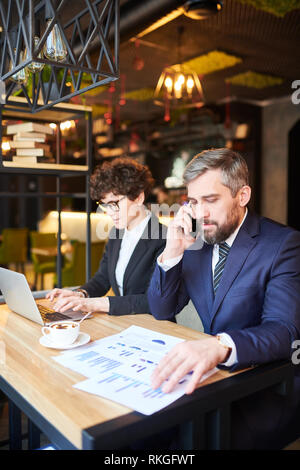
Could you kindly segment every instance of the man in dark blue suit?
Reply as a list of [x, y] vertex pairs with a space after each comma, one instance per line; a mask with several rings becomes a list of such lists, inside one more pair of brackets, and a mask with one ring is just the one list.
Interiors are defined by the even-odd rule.
[[[194, 371], [185, 393], [192, 393], [202, 375], [214, 367], [222, 365], [232, 371], [255, 365], [285, 358], [290, 359], [293, 353], [293, 342], [300, 338], [300, 232], [279, 224], [269, 219], [252, 214], [247, 208], [251, 195], [248, 179], [248, 170], [245, 160], [238, 154], [228, 149], [216, 149], [202, 152], [188, 164], [184, 176], [187, 187], [189, 204], [182, 206], [168, 228], [167, 243], [165, 249], [158, 259], [148, 293], [150, 309], [155, 318], [162, 320], [174, 318], [191, 299], [203, 323], [204, 332], [212, 335], [204, 340], [183, 342], [172, 349], [160, 363], [153, 376], [153, 388], [163, 385], [164, 392], [170, 392], [186, 373]], [[296, 373], [293, 399], [289, 402], [273, 394], [257, 394], [234, 407], [233, 446], [241, 448], [277, 447], [283, 445], [300, 432], [300, 421], [297, 430], [291, 420], [296, 418], [300, 396], [299, 380]], [[192, 217], [196, 219], [201, 229], [196, 241], [192, 233]], [[285, 429], [284, 434], [277, 435], [279, 429]]]

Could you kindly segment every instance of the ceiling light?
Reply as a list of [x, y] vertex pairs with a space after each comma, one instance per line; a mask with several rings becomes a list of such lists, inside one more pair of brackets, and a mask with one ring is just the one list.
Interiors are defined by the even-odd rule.
[[[55, 24], [52, 29], [50, 27], [50, 32], [47, 38], [44, 48], [44, 53], [47, 58], [54, 61], [59, 62], [64, 62], [67, 56], [67, 49], [61, 35], [59, 28], [57, 24]], [[47, 20], [47, 29], [51, 24], [52, 20], [51, 18]]]
[[182, 108], [199, 107], [204, 105], [203, 90], [197, 73], [192, 68], [181, 65], [181, 48], [182, 36], [184, 32], [184, 29], [181, 25], [178, 29], [178, 41], [177, 46], [178, 64], [167, 67], [164, 68], [158, 80], [154, 95], [154, 104], [164, 106], [165, 110], [164, 121], [170, 121], [170, 108], [174, 108], [178, 107]]
[[11, 72], [15, 71], [15, 73], [11, 73], [9, 79], [17, 84], [26, 83], [27, 79], [27, 72], [26, 68], [19, 68], [15, 70], [26, 58], [26, 52], [19, 47], [17, 50], [17, 35], [16, 31], [13, 31], [10, 36], [11, 42], [13, 49], [13, 53], [11, 59], [9, 63], [9, 71]]
[[[33, 47], [34, 49], [38, 47], [40, 39], [40, 27], [39, 18], [34, 18], [35, 24], [33, 42]], [[41, 71], [44, 67], [45, 64], [38, 62], [30, 62], [26, 69], [29, 72], [35, 73]], [[28, 49], [26, 49], [26, 59], [30, 59], [30, 53]], [[38, 58], [41, 59], [43, 58], [43, 53], [41, 50], [39, 54], [38, 53]], [[27, 19], [28, 31], [30, 28], [30, 24], [29, 17], [27, 17]]]
[[197, 74], [192, 70], [178, 64], [176, 65], [164, 68], [159, 78], [154, 95], [154, 104], [170, 108], [177, 108], [175, 107], [185, 108], [198, 107], [203, 106], [204, 102], [203, 92], [201, 83]]
[[183, 6], [184, 14], [190, 18], [197, 20], [205, 19], [221, 11], [223, 6], [222, 1], [218, 0], [188, 0]]
[[[69, 100], [73, 97], [97, 87], [107, 84], [119, 78], [119, 0], [86, 0], [76, 9], [78, 2], [74, 2], [74, 9], [70, 8], [70, 0], [28, 0], [24, 1], [16, 0], [8, 0], [9, 8], [0, 7], [0, 30], [2, 30], [0, 38], [0, 88], [4, 82], [6, 88], [4, 104], [11, 104], [10, 98], [17, 91], [19, 96], [24, 96], [32, 113], [49, 108], [58, 103]], [[95, 39], [100, 44], [95, 53], [94, 46]], [[108, 41], [111, 29], [114, 33], [112, 41]]]

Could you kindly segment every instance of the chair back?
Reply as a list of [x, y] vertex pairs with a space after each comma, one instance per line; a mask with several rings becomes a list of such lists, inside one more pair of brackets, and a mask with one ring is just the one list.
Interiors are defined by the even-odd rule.
[[[46, 233], [34, 231], [30, 231], [30, 240], [31, 248], [36, 248], [57, 247], [57, 239], [55, 233]], [[31, 252], [31, 258], [34, 265], [39, 265], [46, 262], [54, 262], [56, 258], [55, 256], [52, 257], [38, 254]]]
[[1, 264], [18, 263], [24, 263], [27, 261], [28, 241], [28, 228], [7, 228], [2, 231], [1, 257]]
[[[77, 241], [73, 241], [73, 246], [72, 259], [70, 263], [63, 268], [62, 273], [62, 283], [63, 287], [66, 287], [76, 285], [83, 285], [86, 281], [86, 243]], [[100, 241], [91, 243], [91, 277], [95, 274], [98, 269], [104, 250], [106, 241]]]

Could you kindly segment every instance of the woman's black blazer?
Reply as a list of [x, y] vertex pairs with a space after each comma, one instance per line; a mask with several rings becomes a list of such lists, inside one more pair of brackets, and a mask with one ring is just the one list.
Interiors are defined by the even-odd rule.
[[152, 214], [150, 219], [141, 237], [136, 246], [125, 270], [123, 284], [123, 296], [120, 295], [115, 276], [115, 271], [119, 255], [124, 230], [119, 230], [114, 227], [111, 229], [106, 247], [97, 272], [88, 282], [80, 287], [87, 291], [90, 297], [99, 297], [105, 295], [112, 286], [115, 296], [109, 296], [110, 304], [109, 314], [114, 315], [122, 315], [136, 313], [150, 313], [147, 297], [147, 291], [157, 258], [165, 247], [167, 227], [159, 223], [157, 217]]

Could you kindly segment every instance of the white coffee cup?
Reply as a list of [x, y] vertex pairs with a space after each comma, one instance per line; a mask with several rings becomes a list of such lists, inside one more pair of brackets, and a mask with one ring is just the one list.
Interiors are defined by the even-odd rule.
[[66, 346], [74, 343], [78, 336], [80, 331], [80, 326], [78, 322], [72, 321], [59, 321], [51, 323], [49, 326], [42, 327], [42, 331], [43, 335], [47, 337], [50, 341], [58, 345], [62, 346]]

